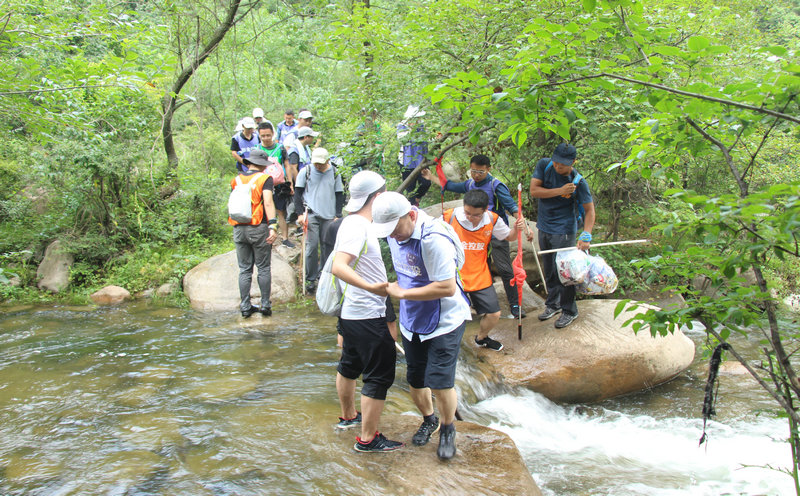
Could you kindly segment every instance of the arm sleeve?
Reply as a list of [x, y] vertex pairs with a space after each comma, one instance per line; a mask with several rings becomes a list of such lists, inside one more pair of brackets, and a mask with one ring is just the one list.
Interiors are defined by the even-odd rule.
[[295, 184], [294, 204], [295, 206], [295, 211], [298, 215], [302, 215], [304, 212], [303, 201], [304, 187], [299, 187]]
[[549, 163], [550, 159], [544, 158], [538, 161], [534, 169], [533, 173], [532, 178], [537, 179], [544, 181], [544, 173], [546, 168]]
[[289, 163], [293, 165], [297, 165], [299, 162], [299, 154], [295, 152], [288, 154], [288, 159]]
[[264, 183], [262, 190], [272, 190], [274, 186], [274, 181], [272, 177], [270, 176]]
[[580, 204], [593, 203], [593, 198], [588, 187], [587, 181], [583, 178], [579, 183], [577, 190], [577, 199]]
[[433, 233], [424, 237], [421, 241], [421, 248], [423, 261], [425, 265], [426, 270], [431, 281], [446, 281], [456, 276], [456, 255], [455, 248], [450, 240], [443, 235]]
[[517, 212], [518, 208], [517, 202], [513, 198], [508, 187], [504, 183], [500, 182], [496, 188], [495, 193], [499, 201], [499, 205], [506, 211], [513, 214]]
[[458, 183], [452, 181], [448, 181], [444, 186], [444, 190], [453, 192], [458, 193], [466, 193], [467, 190], [466, 187], [467, 182], [466, 181]]
[[510, 227], [504, 222], [502, 218], [498, 218], [496, 223], [494, 224], [492, 234], [498, 239], [503, 240], [507, 238], [511, 231]]
[[345, 202], [345, 194], [341, 191], [337, 191], [335, 194], [335, 213], [336, 217], [342, 217], [342, 210], [344, 206]]
[[231, 138], [231, 142], [230, 149], [232, 151], [236, 151], [236, 152], [240, 151], [240, 147], [237, 140], [235, 138]]
[[363, 249], [365, 243], [367, 239], [367, 231], [364, 229], [359, 229], [357, 225], [350, 224], [339, 227], [344, 227], [347, 235], [338, 240], [337, 252], [343, 252], [358, 257]]
[[334, 179], [335, 183], [334, 190], [336, 193], [340, 193], [344, 191], [342, 179], [341, 175], [337, 172]]

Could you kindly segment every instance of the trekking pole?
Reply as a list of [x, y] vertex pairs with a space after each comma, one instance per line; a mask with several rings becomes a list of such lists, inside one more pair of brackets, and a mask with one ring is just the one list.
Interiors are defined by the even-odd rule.
[[308, 221], [308, 210], [307, 205], [304, 211], [303, 232], [301, 240], [301, 275], [302, 295], [306, 297], [306, 244]]
[[[633, 244], [646, 243], [650, 241], [646, 239], [640, 239], [638, 240], [629, 240], [623, 241], [611, 242], [592, 244], [591, 248], [619, 245]], [[572, 250], [577, 249], [577, 245], [569, 247], [540, 251], [539, 254], [546, 254], [559, 252]]]
[[[518, 298], [518, 340], [522, 340], [522, 307], [523, 285], [526, 279], [526, 275], [522, 261], [523, 257], [523, 249], [522, 232], [517, 234], [517, 254], [514, 260], [513, 266], [515, 275], [515, 282], [517, 286]], [[518, 205], [517, 220], [522, 220], [522, 185], [518, 182]]]

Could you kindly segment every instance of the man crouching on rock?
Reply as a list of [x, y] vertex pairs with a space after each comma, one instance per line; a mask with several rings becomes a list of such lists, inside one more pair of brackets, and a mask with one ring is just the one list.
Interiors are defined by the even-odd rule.
[[[451, 459], [456, 452], [454, 419], [457, 406], [457, 394], [454, 386], [456, 365], [466, 321], [471, 319], [468, 301], [460, 284], [458, 272], [464, 261], [464, 253], [461, 243], [452, 228], [441, 220], [435, 220], [409, 203], [400, 193], [388, 192], [379, 196], [373, 204], [372, 215], [375, 235], [379, 238], [389, 236], [388, 241], [398, 281], [387, 286], [388, 295], [400, 300], [399, 322], [407, 364], [407, 378], [412, 398], [423, 417], [423, 422], [412, 438], [414, 445], [425, 446], [433, 433], [440, 431], [437, 454], [440, 459]], [[436, 395], [441, 421], [434, 413], [432, 393]]]
[[[331, 273], [346, 284], [339, 323], [342, 339], [342, 353], [338, 368], [336, 383], [342, 414], [336, 428], [347, 429], [361, 424], [361, 435], [356, 437], [355, 450], [361, 452], [380, 452], [391, 451], [404, 447], [403, 443], [387, 439], [378, 429], [379, 420], [384, 407], [387, 391], [394, 382], [396, 357], [395, 340], [387, 324], [386, 314], [387, 276], [378, 239], [371, 231], [370, 225], [373, 202], [385, 189], [385, 179], [373, 171], [362, 171], [353, 176], [349, 187], [351, 197], [345, 208], [350, 214], [342, 220], [334, 248], [335, 255]], [[361, 403], [363, 417], [355, 409], [355, 385], [359, 375], [363, 376]]]

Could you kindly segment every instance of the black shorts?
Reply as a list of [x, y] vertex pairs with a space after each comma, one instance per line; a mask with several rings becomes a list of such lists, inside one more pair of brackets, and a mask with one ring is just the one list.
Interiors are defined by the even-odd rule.
[[285, 213], [287, 209], [290, 200], [292, 199], [290, 186], [288, 182], [285, 182], [278, 185], [274, 186], [273, 191], [273, 202], [277, 211], [281, 211]]
[[410, 342], [403, 335], [403, 346], [406, 354], [407, 370], [407, 378], [409, 385], [417, 389], [428, 387], [432, 389], [448, 389], [454, 387], [456, 364], [466, 323], [465, 322], [450, 332], [425, 341], [420, 341], [418, 334], [414, 334]]
[[395, 322], [397, 319], [396, 315], [391, 298], [387, 296], [386, 301], [386, 305], [385, 312], [387, 322]]
[[472, 305], [478, 315], [490, 314], [501, 311], [500, 310], [498, 299], [496, 291], [493, 285], [484, 289], [467, 293]]
[[386, 323], [386, 318], [377, 318], [361, 320], [353, 320], [339, 319], [339, 328], [343, 337], [342, 355], [337, 370], [345, 378], [355, 380], [361, 375], [363, 380], [362, 395], [379, 400], [385, 400], [387, 391], [394, 381], [395, 377], [396, 348]]

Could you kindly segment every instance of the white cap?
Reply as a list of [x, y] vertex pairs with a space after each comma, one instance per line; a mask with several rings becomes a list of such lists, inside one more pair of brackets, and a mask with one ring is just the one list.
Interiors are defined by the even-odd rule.
[[246, 117], [242, 119], [241, 123], [243, 128], [254, 129], [257, 127], [255, 122], [253, 118], [249, 117]]
[[310, 111], [306, 110], [299, 113], [298, 116], [299, 119], [313, 119], [313, 117]]
[[252, 113], [252, 117], [255, 119], [256, 118], [264, 118], [264, 111], [260, 108], [254, 108]]
[[418, 117], [422, 117], [426, 115], [426, 112], [422, 110], [417, 106], [413, 105], [409, 105], [404, 115], [404, 120], [407, 120]]
[[385, 184], [385, 180], [382, 176], [375, 172], [366, 170], [359, 172], [352, 177], [349, 184], [349, 190], [351, 197], [344, 209], [350, 212], [357, 212], [363, 207], [366, 201], [369, 196], [382, 188]]
[[373, 219], [372, 226], [373, 232], [378, 238], [382, 238], [392, 235], [400, 218], [411, 212], [411, 205], [407, 198], [401, 194], [396, 192], [387, 192], [377, 196], [372, 207], [372, 215]]
[[303, 126], [298, 128], [297, 135], [297, 139], [302, 138], [308, 136], [310, 136], [315, 137], [319, 135], [319, 132], [317, 132], [313, 131], [313, 129], [307, 126]]
[[312, 151], [311, 158], [311, 164], [322, 164], [327, 163], [329, 159], [329, 155], [328, 151], [324, 148], [316, 148]]

